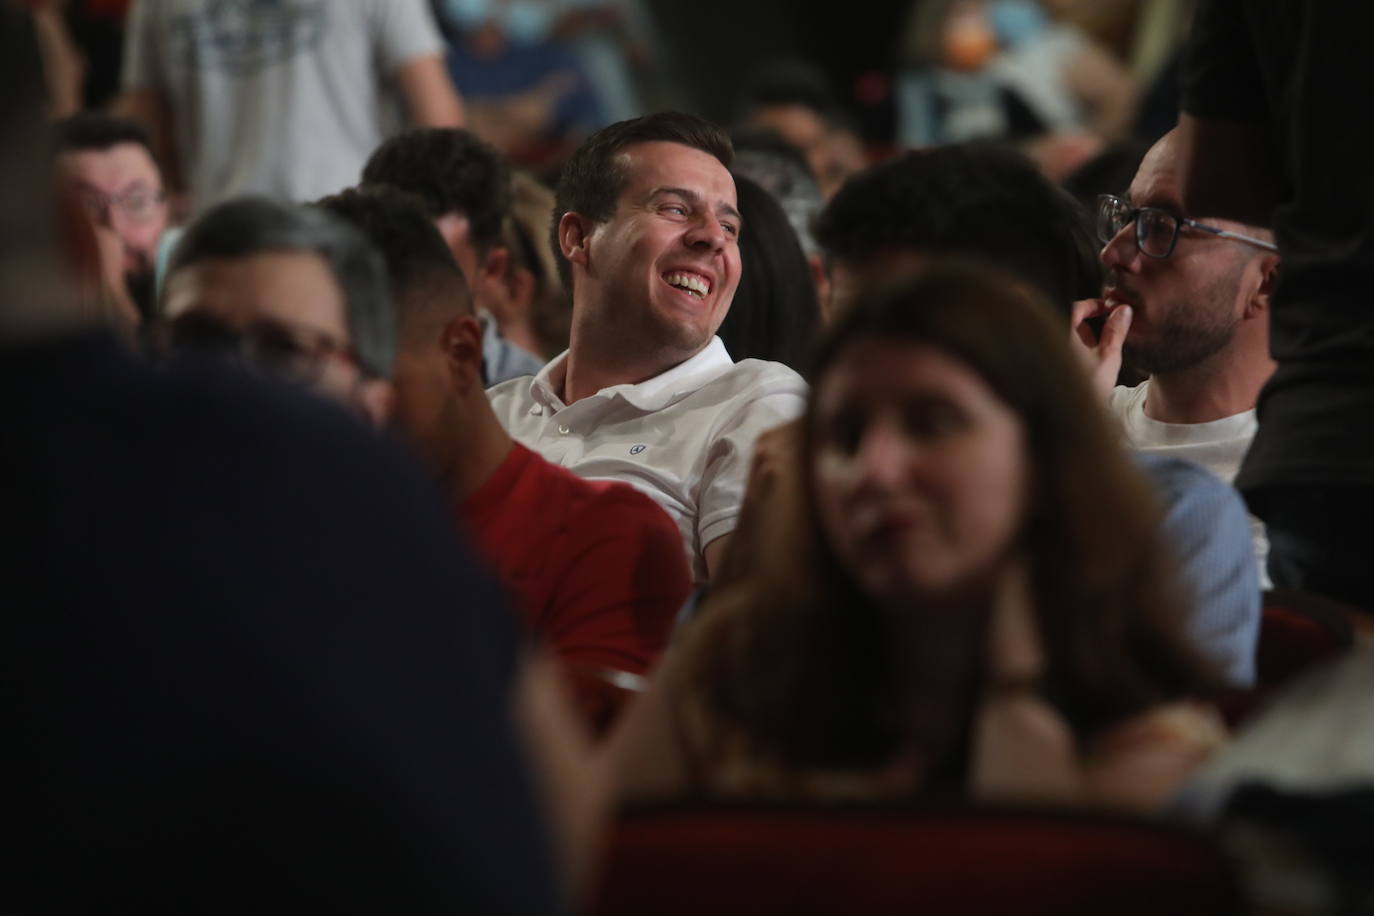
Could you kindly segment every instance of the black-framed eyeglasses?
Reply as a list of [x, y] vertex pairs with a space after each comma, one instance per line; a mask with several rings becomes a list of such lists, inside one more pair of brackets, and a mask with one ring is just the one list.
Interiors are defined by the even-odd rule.
[[241, 327], [234, 327], [216, 316], [192, 309], [158, 325], [154, 332], [154, 346], [163, 354], [199, 354], [231, 359], [253, 369], [308, 385], [320, 380], [330, 359], [340, 359], [352, 365], [365, 375], [359, 359], [351, 347], [324, 332], [303, 326], [274, 320], [259, 319]]
[[1136, 247], [1146, 256], [1157, 259], [1168, 258], [1174, 251], [1181, 227], [1186, 226], [1219, 237], [1255, 246], [1270, 251], [1278, 252], [1277, 246], [1268, 241], [1204, 224], [1157, 207], [1133, 207], [1130, 202], [1111, 194], [1098, 195], [1098, 205], [1095, 223], [1097, 237], [1105, 245], [1117, 237], [1126, 226], [1134, 222]]

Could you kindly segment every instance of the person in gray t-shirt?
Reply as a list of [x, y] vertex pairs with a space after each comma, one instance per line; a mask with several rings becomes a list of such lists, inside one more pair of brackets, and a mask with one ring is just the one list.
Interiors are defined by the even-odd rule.
[[412, 123], [453, 126], [463, 123], [463, 107], [443, 65], [443, 44], [426, 0], [283, 0], [273, 3], [214, 0], [134, 0], [127, 24], [121, 110], [150, 124], [177, 191], [190, 192], [192, 205], [199, 209], [236, 194], [257, 193], [293, 200], [313, 199], [352, 185], [369, 153], [384, 139], [393, 91], [398, 92]]

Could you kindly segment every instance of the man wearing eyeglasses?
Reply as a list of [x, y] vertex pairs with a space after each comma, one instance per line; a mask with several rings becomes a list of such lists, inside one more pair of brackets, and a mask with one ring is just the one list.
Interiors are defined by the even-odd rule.
[[[1268, 353], [1269, 304], [1278, 278], [1279, 258], [1268, 230], [1229, 221], [1192, 217], [1183, 210], [1179, 186], [1179, 161], [1176, 137], [1172, 132], [1150, 148], [1126, 195], [1100, 195], [1095, 220], [1106, 273], [1103, 298], [1077, 304], [1074, 318], [1081, 337], [1092, 338], [1082, 319], [1103, 313], [1128, 327], [1121, 352], [1125, 364], [1150, 375], [1135, 388], [1117, 387], [1109, 395], [1110, 408], [1120, 419], [1127, 443], [1138, 450], [1171, 455], [1197, 462], [1230, 483], [1235, 477], [1256, 430], [1255, 400], [1276, 366]], [[1251, 520], [1261, 572], [1268, 548], [1260, 522]], [[1113, 346], [1104, 333], [1103, 351]]]
[[155, 272], [160, 248], [169, 224], [169, 210], [161, 171], [153, 156], [146, 131], [134, 121], [88, 111], [65, 119], [57, 124], [57, 167], [62, 178], [69, 183], [97, 231], [111, 234], [117, 239], [122, 256], [116, 275], [122, 275], [125, 291], [145, 321], [155, 314]]
[[351, 226], [318, 209], [254, 197], [236, 198], [212, 208], [187, 227], [169, 266], [163, 293], [163, 343], [175, 350], [209, 352], [238, 361], [247, 368], [300, 383], [350, 409], [374, 426], [382, 427], [390, 416], [392, 397], [390, 377], [395, 357], [396, 327], [384, 263], [368, 241]]

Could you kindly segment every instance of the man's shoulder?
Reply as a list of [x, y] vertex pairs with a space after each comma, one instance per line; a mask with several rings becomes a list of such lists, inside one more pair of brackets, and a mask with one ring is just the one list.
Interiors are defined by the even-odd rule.
[[1137, 451], [1131, 454], [1132, 460], [1151, 482], [1167, 517], [1183, 515], [1216, 517], [1229, 515], [1239, 522], [1245, 522], [1247, 518], [1243, 500], [1234, 488], [1208, 469], [1192, 461], [1157, 453]]
[[800, 375], [784, 364], [756, 359], [747, 359], [733, 364], [730, 368], [705, 384], [694, 394], [725, 406], [731, 406], [746, 410], [752, 405], [766, 399], [803, 403], [808, 393], [808, 385]]
[[531, 460], [525, 472], [538, 478], [538, 490], [546, 503], [545, 509], [559, 514], [577, 530], [617, 528], [629, 533], [660, 529], [670, 533], [675, 543], [680, 537], [676, 524], [652, 498], [629, 484], [621, 481], [584, 478], [531, 452]]

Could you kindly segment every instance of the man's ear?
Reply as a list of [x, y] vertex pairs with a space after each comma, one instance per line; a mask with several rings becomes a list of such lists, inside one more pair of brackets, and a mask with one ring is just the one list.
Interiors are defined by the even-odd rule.
[[502, 245], [495, 245], [488, 250], [481, 269], [484, 277], [497, 281], [501, 280], [507, 271], [510, 261], [509, 249]]
[[1244, 318], [1267, 318], [1279, 277], [1280, 259], [1279, 254], [1266, 254], [1258, 257], [1252, 263], [1252, 268], [1258, 272], [1258, 277], [1245, 305]]
[[370, 425], [379, 430], [387, 428], [394, 407], [395, 395], [394, 387], [389, 381], [382, 379], [367, 379], [360, 382], [354, 390], [353, 396], [356, 406]]
[[473, 387], [483, 388], [483, 352], [482, 341], [483, 335], [481, 323], [475, 315], [464, 314], [453, 317], [444, 327], [440, 337], [440, 345], [451, 382], [456, 392], [465, 393]]
[[576, 212], [569, 211], [563, 215], [559, 222], [558, 235], [561, 252], [570, 263], [580, 264], [585, 268], [588, 263], [588, 243], [592, 228], [592, 222]]

